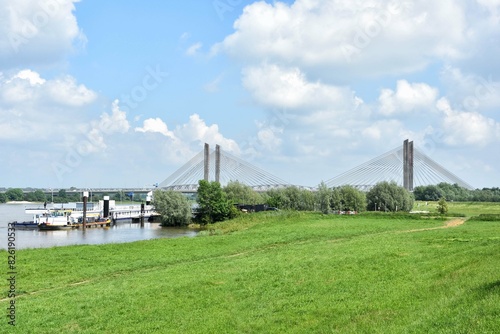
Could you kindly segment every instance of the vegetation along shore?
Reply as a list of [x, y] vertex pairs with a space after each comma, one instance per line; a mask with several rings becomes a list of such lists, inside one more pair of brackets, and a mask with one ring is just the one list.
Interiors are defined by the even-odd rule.
[[[498, 275], [500, 240], [499, 206], [494, 203], [454, 203], [449, 203], [449, 212], [462, 212], [459, 223], [448, 223], [457, 219], [433, 213], [421, 214], [367, 212], [359, 215], [331, 215], [283, 210], [241, 215], [234, 219], [210, 225], [196, 238], [162, 239], [122, 244], [61, 247], [18, 251], [17, 304], [17, 331], [25, 333], [255, 333], [324, 333], [495, 333], [500, 327], [500, 279]], [[4, 292], [0, 305], [5, 310], [9, 301]], [[427, 202], [428, 207], [435, 208], [438, 204]], [[426, 202], [416, 202], [422, 208]]]

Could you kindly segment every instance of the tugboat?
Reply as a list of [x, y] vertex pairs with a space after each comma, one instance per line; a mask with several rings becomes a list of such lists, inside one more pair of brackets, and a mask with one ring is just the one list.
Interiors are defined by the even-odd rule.
[[55, 230], [70, 229], [74, 228], [74, 224], [72, 222], [70, 218], [72, 210], [46, 210], [46, 212], [40, 213], [34, 215], [34, 222], [38, 224], [38, 228], [41, 230]]

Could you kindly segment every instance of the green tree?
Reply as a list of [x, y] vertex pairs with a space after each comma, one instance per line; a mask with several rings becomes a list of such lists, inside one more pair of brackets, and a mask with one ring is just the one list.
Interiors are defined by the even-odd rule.
[[38, 189], [39, 190], [35, 190], [33, 193], [34, 200], [38, 202], [44, 202], [48, 199], [43, 191]]
[[225, 220], [231, 218], [234, 211], [232, 209], [232, 205], [228, 200], [226, 194], [222, 189], [219, 182], [210, 182], [200, 179], [197, 194], [198, 208], [196, 216], [196, 220], [203, 225]]
[[5, 194], [4, 193], [0, 193], [0, 203], [5, 203], [7, 200], [7, 198]]
[[410, 211], [413, 207], [414, 199], [412, 194], [402, 187], [397, 185], [395, 182], [382, 182], [375, 185], [366, 195], [367, 201], [367, 206], [368, 210], [396, 211]]
[[349, 185], [346, 185], [339, 188], [338, 189], [341, 200], [341, 210], [346, 211], [356, 211], [360, 212], [366, 210], [366, 195], [361, 191]]
[[68, 201], [67, 194], [65, 189], [60, 189], [57, 194], [57, 198], [56, 196], [55, 201], [57, 203], [67, 203]]
[[414, 195], [415, 199], [425, 201], [437, 201], [440, 197], [444, 196], [443, 190], [439, 187], [436, 185], [429, 185], [425, 186], [419, 186], [414, 188]]
[[153, 200], [152, 204], [154, 205], [155, 209], [161, 216], [162, 221], [161, 225], [166, 226], [177, 226], [189, 224], [191, 219], [191, 207], [186, 197], [180, 193], [172, 191], [155, 190], [153, 196]]
[[237, 181], [231, 181], [222, 189], [226, 194], [228, 200], [234, 204], [245, 204], [252, 205], [261, 204], [264, 202], [262, 196], [253, 190], [252, 188]]
[[315, 206], [316, 198], [313, 192], [309, 190], [305, 189], [300, 189], [295, 186], [289, 186], [289, 187], [277, 189], [272, 189], [266, 192], [266, 203], [270, 206], [275, 207], [286, 210], [309, 211], [313, 211]]
[[448, 211], [448, 206], [445, 198], [443, 197], [441, 197], [437, 204], [437, 209], [438, 213], [443, 215], [447, 213]]
[[361, 212], [366, 210], [366, 195], [361, 191], [351, 186], [346, 185], [344, 186], [338, 187], [331, 189], [330, 206], [331, 210], [336, 211], [354, 211]]
[[332, 191], [323, 181], [320, 184], [316, 193], [316, 203], [318, 204], [318, 208], [322, 213], [326, 214], [330, 213], [331, 209]]
[[5, 195], [8, 201], [23, 201], [24, 199], [24, 194], [22, 190], [23, 189], [15, 188], [11, 188], [6, 191]]
[[301, 189], [299, 192], [299, 201], [297, 205], [297, 210], [302, 211], [314, 211], [315, 209], [315, 204], [316, 200], [315, 195], [311, 190], [305, 189]]
[[283, 209], [288, 209], [289, 207], [289, 199], [286, 194], [285, 195], [284, 189], [271, 189], [266, 192], [266, 204], [269, 206], [278, 208]]

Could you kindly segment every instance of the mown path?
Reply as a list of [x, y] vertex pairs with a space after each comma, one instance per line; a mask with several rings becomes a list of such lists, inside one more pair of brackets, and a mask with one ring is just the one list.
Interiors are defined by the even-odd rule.
[[468, 218], [455, 218], [444, 222], [446, 223], [442, 226], [434, 227], [430, 228], [416, 229], [409, 230], [398, 232], [401, 233], [408, 233], [424, 231], [440, 229], [455, 227], [459, 226], [463, 224], [464, 224], [467, 219]]

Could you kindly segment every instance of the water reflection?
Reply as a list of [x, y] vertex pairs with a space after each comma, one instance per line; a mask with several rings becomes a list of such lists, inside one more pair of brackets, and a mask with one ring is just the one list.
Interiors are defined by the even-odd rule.
[[[47, 231], [41, 231], [37, 229], [31, 230], [16, 230], [16, 249], [35, 248], [43, 248], [57, 246], [88, 244], [119, 243], [160, 238], [194, 237], [199, 231], [185, 228], [175, 228], [161, 227], [159, 223], [144, 222], [142, 227], [140, 223], [135, 223], [131, 221], [121, 221], [116, 224], [106, 228], [95, 228]], [[11, 218], [18, 216], [17, 220], [22, 220], [24, 213], [24, 206], [20, 205], [15, 206], [2, 204], [0, 207], [0, 244], [1, 248], [6, 249], [7, 233], [6, 229], [8, 223], [16, 219]]]

